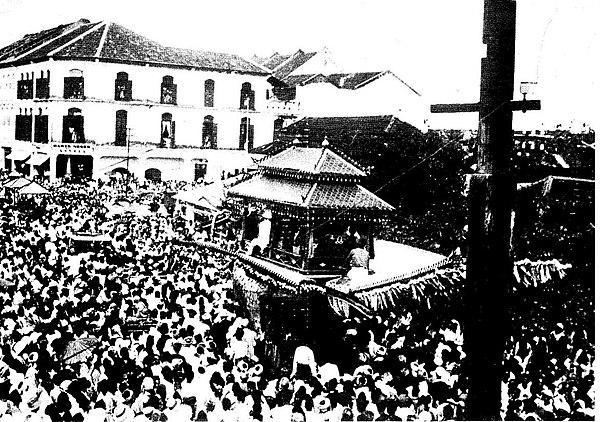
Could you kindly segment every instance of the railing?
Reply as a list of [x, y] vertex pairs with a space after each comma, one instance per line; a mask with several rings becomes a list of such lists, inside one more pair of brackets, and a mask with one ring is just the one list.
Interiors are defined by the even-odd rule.
[[302, 268], [302, 255], [297, 254], [281, 249], [275, 248], [271, 248], [270, 257], [275, 260], [279, 261], [285, 264], [290, 265], [297, 268]]
[[286, 101], [288, 102], [280, 101], [269, 101], [266, 105], [267, 110], [271, 111], [275, 111], [281, 113], [298, 114], [300, 109], [300, 103], [296, 101]]

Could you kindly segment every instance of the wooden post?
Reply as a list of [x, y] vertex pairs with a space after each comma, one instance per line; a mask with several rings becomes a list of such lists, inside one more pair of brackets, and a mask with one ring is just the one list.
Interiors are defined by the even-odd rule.
[[432, 113], [449, 112], [470, 112], [479, 111], [479, 132], [477, 154], [477, 172], [470, 178], [469, 197], [467, 276], [466, 318], [464, 331], [466, 360], [466, 374], [468, 378], [468, 396], [466, 402], [466, 420], [500, 419], [501, 400], [502, 364], [506, 344], [509, 321], [507, 301], [512, 275], [512, 258], [510, 254], [511, 217], [516, 191], [516, 185], [511, 169], [511, 159], [513, 146], [512, 131], [512, 111], [540, 110], [540, 101], [534, 100], [512, 101], [514, 86], [514, 67], [516, 8], [514, 0], [484, 0], [483, 42], [487, 47], [487, 56], [482, 59], [481, 72], [480, 102], [467, 104], [440, 104], [431, 106]]
[[468, 396], [466, 402], [466, 417], [470, 420], [500, 419], [501, 398], [502, 366], [509, 322], [507, 300], [512, 274], [512, 262], [510, 254], [511, 216], [516, 189], [510, 165], [512, 150], [512, 110], [511, 103], [514, 87], [514, 65], [516, 6], [514, 0], [485, 0], [483, 41], [487, 46], [487, 57], [482, 58], [479, 119], [479, 136], [477, 154], [477, 172], [471, 177], [469, 191], [469, 202], [467, 274], [467, 315], [465, 326], [466, 373], [468, 377]]

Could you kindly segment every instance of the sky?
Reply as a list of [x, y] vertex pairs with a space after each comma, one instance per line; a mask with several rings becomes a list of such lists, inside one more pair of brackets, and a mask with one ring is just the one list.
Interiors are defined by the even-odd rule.
[[[85, 18], [93, 22], [103, 20], [115, 22], [162, 44], [170, 46], [239, 54], [245, 57], [269, 56], [275, 52], [289, 54], [299, 49], [314, 51], [327, 47], [346, 71], [367, 71], [390, 70], [423, 95], [427, 103], [477, 102], [479, 98], [480, 60], [484, 53], [481, 37], [484, 0], [306, 0], [293, 2], [285, 0], [220, 0], [216, 1], [190, 0], [148, 1], [128, 0], [0, 0], [0, 45], [4, 46], [29, 33]], [[580, 127], [583, 122], [595, 129], [600, 126], [600, 119], [597, 106], [600, 42], [597, 20], [600, 15], [600, 2], [596, 0], [517, 0], [517, 32], [515, 78], [515, 99], [520, 99], [519, 81], [537, 82], [528, 99], [541, 99], [543, 110], [514, 114], [515, 129], [552, 129], [558, 125]], [[477, 114], [432, 115], [432, 127], [477, 128]]]

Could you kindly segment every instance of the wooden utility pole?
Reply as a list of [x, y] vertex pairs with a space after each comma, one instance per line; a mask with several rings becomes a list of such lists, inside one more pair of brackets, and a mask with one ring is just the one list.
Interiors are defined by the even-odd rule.
[[483, 42], [487, 47], [487, 56], [482, 59], [481, 72], [480, 103], [476, 104], [436, 105], [431, 106], [431, 112], [479, 112], [479, 124], [477, 158], [477, 172], [470, 177], [469, 197], [466, 316], [464, 334], [465, 338], [466, 372], [468, 379], [468, 396], [466, 402], [466, 419], [471, 420], [500, 419], [502, 367], [509, 323], [507, 300], [512, 277], [513, 263], [510, 253], [511, 217], [516, 190], [516, 185], [511, 169], [511, 158], [513, 146], [512, 121], [512, 110], [527, 110], [540, 109], [540, 101], [513, 101], [515, 48], [516, 5], [514, 0], [484, 0]]

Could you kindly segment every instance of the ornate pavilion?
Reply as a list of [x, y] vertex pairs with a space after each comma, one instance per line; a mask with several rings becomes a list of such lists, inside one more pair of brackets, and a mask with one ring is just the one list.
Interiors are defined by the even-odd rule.
[[345, 271], [345, 259], [359, 236], [366, 239], [373, 259], [373, 225], [393, 212], [393, 207], [360, 185], [366, 176], [364, 171], [329, 148], [325, 141], [323, 147], [318, 148], [293, 145], [281, 152], [260, 162], [257, 175], [231, 188], [228, 194], [238, 200], [245, 216], [245, 237], [249, 240], [256, 236], [256, 230], [251, 230], [253, 215], [272, 215], [267, 247], [262, 250], [262, 258], [307, 274], [335, 275]]

